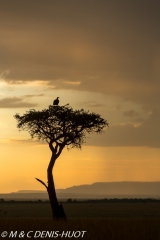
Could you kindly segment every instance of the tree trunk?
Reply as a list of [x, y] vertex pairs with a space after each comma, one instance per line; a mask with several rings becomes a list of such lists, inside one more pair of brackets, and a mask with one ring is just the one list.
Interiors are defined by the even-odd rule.
[[59, 204], [57, 198], [55, 188], [53, 176], [52, 171], [53, 171], [53, 167], [55, 163], [57, 157], [56, 156], [53, 152], [51, 158], [49, 165], [48, 166], [47, 173], [48, 181], [48, 185], [47, 189], [51, 206], [52, 211], [53, 219], [56, 220], [60, 219], [67, 220], [62, 204]]

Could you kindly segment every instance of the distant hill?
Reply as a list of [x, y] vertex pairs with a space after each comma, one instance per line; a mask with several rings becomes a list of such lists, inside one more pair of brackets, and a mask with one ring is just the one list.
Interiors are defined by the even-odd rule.
[[136, 194], [141, 195], [160, 195], [160, 182], [98, 182], [90, 185], [85, 184], [87, 185], [74, 186], [64, 189], [57, 189], [57, 192], [74, 193], [96, 194], [105, 195], [132, 195]]
[[[58, 198], [62, 199], [73, 198], [81, 199], [84, 198], [113, 198], [111, 197], [120, 198], [147, 198], [151, 197], [156, 198], [160, 198], [160, 182], [98, 182], [90, 185], [84, 185], [74, 186], [64, 189], [58, 189], [56, 190]], [[0, 198], [13, 199], [48, 199], [48, 197], [46, 191], [38, 190], [20, 190], [20, 191], [12, 193], [6, 194], [0, 194]]]
[[47, 191], [41, 190], [20, 190], [16, 192], [12, 192], [13, 194], [17, 193], [15, 194], [20, 193], [43, 193]]

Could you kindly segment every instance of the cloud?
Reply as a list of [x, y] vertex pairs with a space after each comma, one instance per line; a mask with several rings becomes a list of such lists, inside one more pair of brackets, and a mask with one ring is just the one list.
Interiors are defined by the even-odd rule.
[[0, 72], [4, 74], [7, 70], [4, 80], [10, 83], [17, 82], [42, 80], [49, 81], [49, 87], [56, 89], [76, 89], [80, 91], [85, 91], [100, 92], [109, 95], [122, 96], [125, 100], [129, 100], [143, 104], [146, 109], [152, 110], [154, 104], [160, 101], [159, 93], [160, 83], [159, 79], [160, 75], [159, 66], [160, 59], [159, 32], [159, 23], [160, 17], [157, 5], [154, 1], [147, 1], [147, 5], [140, 1], [135, 1], [131, 3], [124, 0], [119, 3], [119, 1], [92, 1], [92, 8], [89, 1], [62, 1], [63, 5], [55, 1], [47, 1], [47, 4], [40, 0], [23, 2], [15, 0], [14, 4], [0, 3], [1, 28], [0, 51], [1, 57]]
[[75, 85], [80, 85], [82, 83], [79, 81], [63, 81], [64, 84]]
[[17, 138], [13, 138], [9, 139], [9, 143], [10, 141], [13, 145], [13, 143], [17, 144], [15, 143], [20, 144], [25, 144], [34, 145], [32, 144], [37, 145], [42, 145], [46, 144], [46, 142], [37, 140], [38, 139], [28, 139], [24, 138], [26, 139], [22, 138], [23, 139]]
[[45, 95], [43, 94], [39, 94], [35, 95], [31, 94], [26, 95], [22, 96], [23, 99], [28, 98], [37, 97], [41, 97]]
[[[1, 36], [0, 41], [0, 68], [1, 78], [8, 83], [21, 83], [29, 81], [32, 82], [37, 80], [46, 81], [46, 89], [61, 89], [93, 92], [97, 92], [112, 96], [116, 96], [128, 101], [133, 102], [140, 105], [145, 112], [154, 112], [149, 118], [158, 125], [160, 120], [159, 104], [160, 100], [159, 88], [160, 90], [160, 46], [159, 42], [160, 36], [159, 26], [160, 18], [158, 1], [148, 1], [134, 0], [136, 1], [118, 0], [108, 1], [104, 0], [96, 1], [78, 1], [70, 0], [54, 1], [48, 0], [47, 3], [41, 0], [30, 0], [24, 1], [16, 0], [9, 5], [7, 1], [0, 1], [0, 19], [1, 25], [0, 32]], [[130, 144], [134, 146], [136, 138], [137, 144], [152, 145], [158, 146], [159, 142], [157, 136], [159, 136], [156, 126], [149, 125], [148, 120], [144, 121], [140, 113], [135, 110], [130, 109], [123, 111], [123, 117], [131, 119], [135, 121], [129, 125], [120, 126], [113, 126], [108, 134], [114, 133], [110, 137], [116, 145]], [[38, 104], [32, 103], [21, 97], [0, 99], [0, 108], [8, 107], [32, 107]], [[88, 103], [88, 106], [97, 106], [102, 103]]]
[[141, 146], [153, 148], [160, 148], [160, 141], [159, 120], [159, 115], [160, 113], [156, 113], [151, 115], [151, 116], [148, 120], [144, 121], [141, 123], [131, 123], [112, 125], [101, 134], [95, 134], [88, 136], [90, 137], [86, 139], [86, 145], [110, 147], [134, 146], [139, 147]]
[[7, 75], [9, 74], [9, 70], [7, 70], [5, 71], [0, 73], [0, 80], [4, 80]]
[[105, 107], [105, 104], [97, 103], [97, 101], [85, 101], [87, 102], [83, 102], [80, 104], [86, 107], [92, 107], [96, 108], [99, 107], [97, 108], [102, 107], [100, 108]]
[[[30, 107], [34, 107], [38, 105], [35, 103], [31, 103], [23, 100], [26, 98], [22, 97], [9, 97], [7, 98], [0, 99], [0, 108], [21, 108]], [[29, 96], [28, 94], [28, 96], [27, 99]]]
[[131, 109], [132, 110], [124, 111], [123, 116], [128, 117], [132, 117], [130, 118], [136, 117], [140, 116], [139, 115], [136, 111]]

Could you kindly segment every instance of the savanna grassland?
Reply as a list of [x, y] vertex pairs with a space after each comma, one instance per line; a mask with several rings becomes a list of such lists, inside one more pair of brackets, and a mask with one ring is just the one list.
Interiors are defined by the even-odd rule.
[[[57, 231], [61, 232], [74, 231], [87, 231], [82, 238], [81, 236], [77, 239], [102, 240], [100, 239], [115, 240], [156, 240], [160, 239], [160, 202], [133, 202], [125, 203], [127, 202], [94, 203], [63, 203], [64, 208], [68, 218], [68, 221], [62, 221], [52, 222], [50, 206], [48, 202], [4, 202], [0, 204], [0, 234], [4, 231], [10, 232], [15, 230], [19, 234], [23, 230], [25, 234], [29, 231]], [[67, 237], [58, 237], [56, 239], [70, 239]], [[22, 239], [29, 239], [25, 235]], [[42, 237], [46, 239], [55, 239], [53, 238], [49, 238]], [[13, 239], [19, 239], [18, 235], [17, 236], [18, 237]]]

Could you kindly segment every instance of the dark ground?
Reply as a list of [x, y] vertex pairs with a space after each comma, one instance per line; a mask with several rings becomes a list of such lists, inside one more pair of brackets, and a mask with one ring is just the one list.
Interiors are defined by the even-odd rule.
[[[83, 218], [140, 218], [144, 217], [151, 218], [160, 218], [160, 202], [148, 201], [129, 201], [131, 202], [123, 201], [113, 200], [109, 202], [99, 202], [101, 201], [93, 202], [95, 201], [87, 202], [62, 202], [66, 214], [69, 219], [72, 218], [80, 219]], [[6, 201], [4, 202], [0, 202], [0, 218], [16, 217], [17, 218], [35, 217], [39, 218], [44, 217], [51, 217], [51, 210], [49, 202], [10, 202]]]
[[[8, 231], [8, 235], [12, 231], [17, 231], [17, 235], [15, 239], [20, 239], [19, 235], [23, 230], [25, 234], [29, 231], [33, 231], [33, 234], [37, 231], [58, 231], [63, 232], [72, 231], [87, 231], [83, 237], [77, 237], [78, 239], [101, 240], [101, 239], [112, 240], [160, 240], [160, 202], [143, 202], [145, 201], [137, 202], [113, 202], [107, 203], [93, 202], [87, 203], [63, 203], [64, 208], [68, 218], [68, 222], [61, 221], [53, 222], [51, 216], [51, 211], [49, 203], [43, 202], [36, 203], [26, 202], [6, 202], [0, 203], [0, 235], [4, 231]], [[67, 237], [44, 237], [41, 238], [50, 239], [71, 239]], [[25, 235], [22, 239], [28, 239]], [[4, 239], [12, 239], [7, 237]], [[38, 236], [36, 239], [40, 239]], [[35, 239], [33, 236], [32, 239]]]

